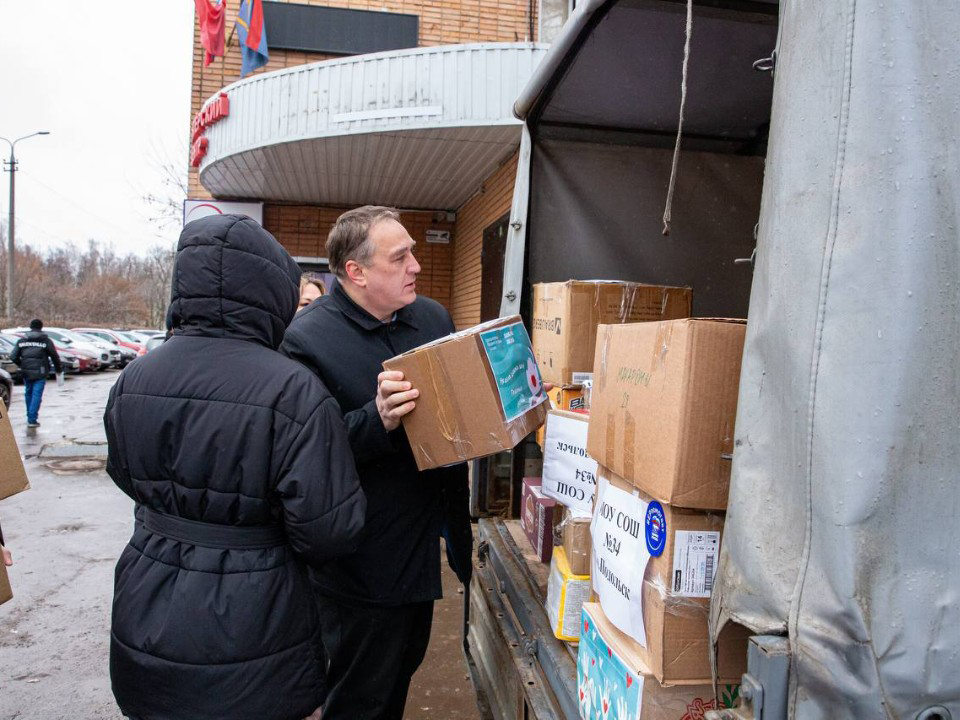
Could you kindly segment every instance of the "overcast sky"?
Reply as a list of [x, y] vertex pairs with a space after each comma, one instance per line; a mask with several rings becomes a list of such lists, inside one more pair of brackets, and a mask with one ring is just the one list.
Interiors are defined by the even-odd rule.
[[[174, 244], [180, 227], [160, 231], [148, 221], [152, 211], [141, 198], [147, 193], [171, 195], [164, 186], [160, 165], [167, 161], [185, 167], [189, 128], [193, 0], [167, 0], [160, 2], [101, 0], [80, 3], [75, 0], [0, 0], [0, 136], [11, 140], [38, 130], [50, 130], [51, 135], [24, 140], [15, 146], [19, 169], [16, 178], [16, 241], [42, 249], [72, 243], [83, 245], [91, 238], [111, 245], [117, 253], [143, 252], [157, 243]], [[9, 210], [9, 173], [0, 175], [0, 212], [5, 223]], [[0, 157], [9, 158], [9, 146], [0, 140]]]

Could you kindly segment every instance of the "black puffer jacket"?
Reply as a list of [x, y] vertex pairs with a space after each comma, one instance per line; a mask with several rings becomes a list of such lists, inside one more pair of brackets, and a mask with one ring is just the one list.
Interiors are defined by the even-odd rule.
[[297, 306], [299, 269], [282, 247], [251, 219], [229, 215], [200, 219], [187, 225], [181, 236], [173, 279], [174, 335], [165, 344], [128, 366], [112, 390], [105, 415], [109, 447], [108, 471], [118, 486], [138, 503], [136, 529], [116, 568], [110, 664], [114, 694], [123, 713], [142, 719], [201, 719], [299, 720], [314, 711], [323, 700], [324, 674], [316, 614], [302, 560], [315, 565], [355, 549], [366, 509], [339, 408], [317, 376], [275, 351]]
[[11, 355], [11, 361], [19, 365], [25, 379], [32, 380], [38, 380], [46, 378], [49, 372], [49, 368], [51, 361], [57, 374], [62, 371], [61, 362], [57, 351], [51, 339], [44, 332], [31, 330], [18, 340]]

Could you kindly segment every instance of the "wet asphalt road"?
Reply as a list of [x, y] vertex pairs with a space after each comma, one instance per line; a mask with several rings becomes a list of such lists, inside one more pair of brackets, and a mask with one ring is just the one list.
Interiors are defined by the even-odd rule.
[[[133, 504], [111, 481], [104, 471], [105, 449], [102, 415], [108, 392], [119, 374], [115, 371], [68, 377], [63, 389], [48, 381], [40, 413], [41, 428], [27, 430], [21, 385], [15, 388], [10, 415], [32, 489], [0, 502], [0, 522], [15, 563], [9, 572], [15, 598], [0, 607], [0, 720], [121, 719], [110, 690], [108, 671], [109, 626], [114, 564], [133, 529]], [[444, 565], [444, 600], [437, 603], [434, 626], [426, 661], [413, 681], [405, 718], [409, 720], [472, 720], [479, 717], [460, 646], [462, 598], [453, 575]]]

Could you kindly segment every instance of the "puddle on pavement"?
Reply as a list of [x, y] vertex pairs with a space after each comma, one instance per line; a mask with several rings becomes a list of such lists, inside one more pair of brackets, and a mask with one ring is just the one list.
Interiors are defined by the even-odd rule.
[[43, 464], [56, 475], [68, 475], [89, 473], [105, 470], [106, 458], [69, 458], [71, 459], [51, 460]]

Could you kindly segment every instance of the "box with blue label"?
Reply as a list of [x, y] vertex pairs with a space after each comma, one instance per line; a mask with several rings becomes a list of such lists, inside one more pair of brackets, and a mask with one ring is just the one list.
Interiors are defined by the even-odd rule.
[[518, 315], [491, 321], [428, 343], [384, 362], [384, 370], [398, 370], [420, 393], [415, 409], [403, 418], [403, 427], [420, 470], [449, 465], [511, 449], [543, 424], [549, 406], [527, 332]]
[[635, 651], [635, 644], [609, 621], [598, 603], [584, 603], [582, 611], [577, 673], [579, 709], [581, 720], [606, 720], [610, 718], [628, 718], [632, 720], [702, 720], [708, 710], [732, 707], [739, 694], [739, 685], [735, 683], [720, 683], [716, 697], [711, 681], [670, 685], [661, 684]]
[[[725, 518], [721, 514], [682, 509], [658, 502], [606, 468], [599, 465], [595, 510], [591, 524], [593, 587], [608, 620], [635, 643], [635, 653], [661, 682], [692, 682], [711, 678], [708, 614]], [[747, 630], [731, 623], [718, 640], [717, 665], [721, 680], [737, 680], [746, 670]]]

